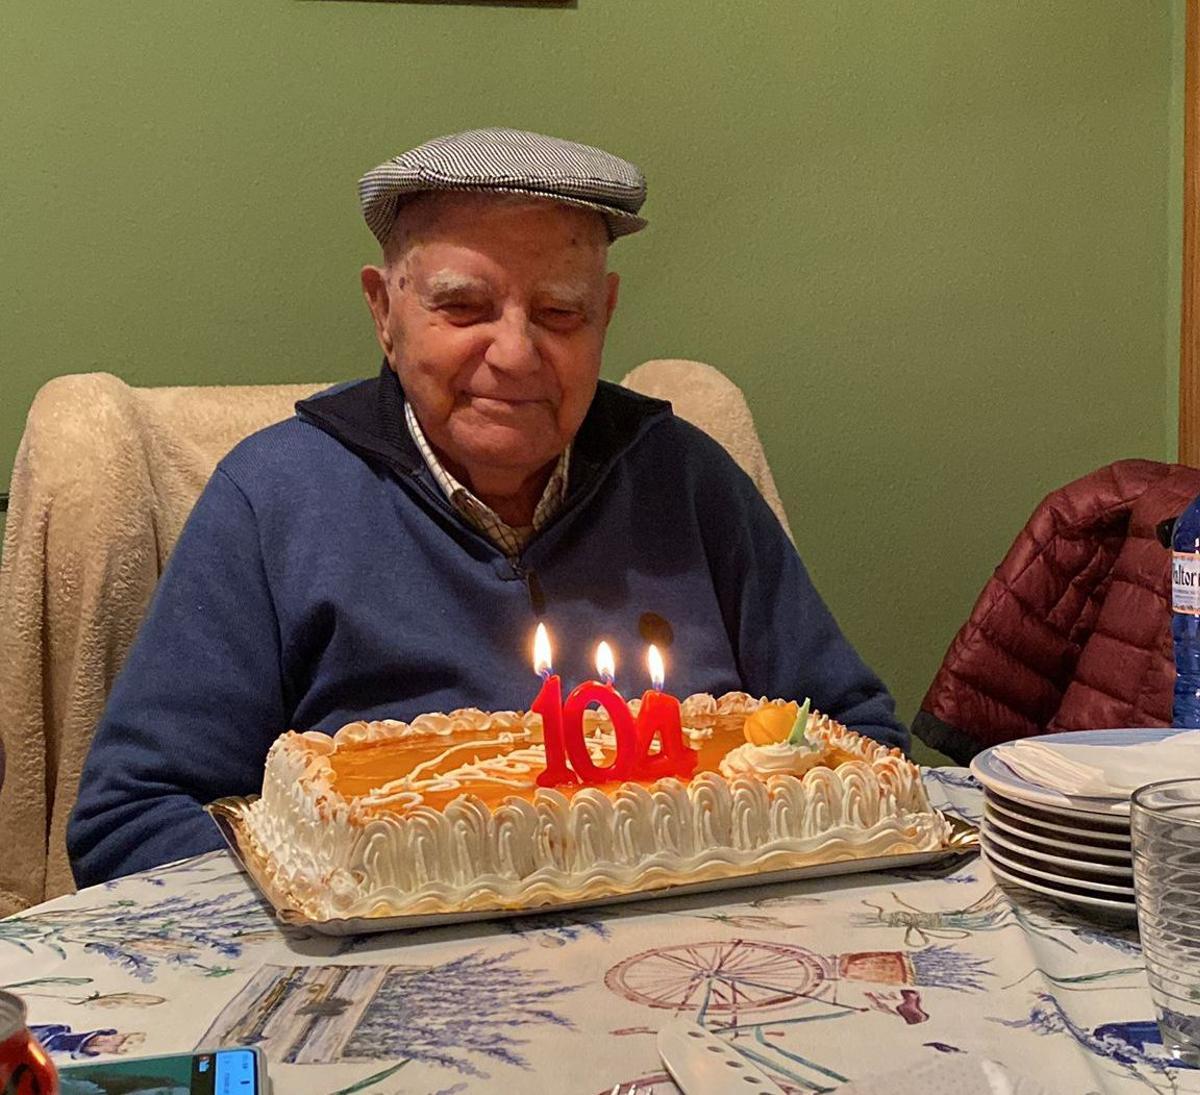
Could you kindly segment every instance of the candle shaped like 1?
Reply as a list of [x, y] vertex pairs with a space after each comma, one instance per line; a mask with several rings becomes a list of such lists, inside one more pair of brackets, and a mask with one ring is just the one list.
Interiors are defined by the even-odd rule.
[[543, 685], [530, 710], [541, 716], [547, 768], [536, 777], [536, 785], [544, 787], [577, 782], [576, 777], [567, 766], [563, 738], [563, 716], [560, 678], [551, 672], [551, 655], [548, 635], [544, 625], [539, 623], [536, 630], [534, 645], [534, 669], [543, 677]]
[[[638, 767], [635, 778], [654, 779], [670, 775], [686, 781], [694, 774], [697, 761], [696, 752], [683, 740], [680, 704], [676, 698], [662, 691], [665, 674], [662, 658], [655, 645], [650, 645], [648, 652], [649, 669], [653, 688], [643, 694], [637, 720], [638, 744]], [[650, 747], [656, 734], [661, 740], [660, 752], [651, 755]]]
[[[615, 666], [607, 643], [601, 643], [597, 651], [597, 668], [603, 682], [589, 681], [578, 686], [569, 694], [563, 709], [563, 735], [567, 755], [575, 772], [585, 784], [599, 784], [611, 781], [623, 781], [632, 778], [636, 768], [638, 739], [636, 725], [624, 700], [612, 685]], [[596, 766], [588, 750], [584, 726], [584, 713], [594, 703], [606, 711], [611, 721], [616, 741], [615, 757], [608, 766]]]

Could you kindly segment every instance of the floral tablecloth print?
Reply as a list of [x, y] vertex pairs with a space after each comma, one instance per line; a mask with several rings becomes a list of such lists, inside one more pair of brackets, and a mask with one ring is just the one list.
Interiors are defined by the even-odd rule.
[[[693, 1018], [732, 1043], [788, 1092], [811, 1092], [960, 1054], [991, 1058], [1056, 1093], [1200, 1091], [1200, 1073], [1174, 1066], [1162, 1053], [1136, 935], [1131, 928], [1099, 924], [1029, 895], [1009, 896], [977, 857], [905, 873], [871, 873], [459, 926], [341, 938], [282, 928], [231, 857], [222, 851], [95, 887], [0, 921], [0, 985], [25, 997], [36, 1031], [60, 1064], [108, 1055], [151, 1054], [247, 1043], [264, 1049], [277, 1093], [451, 1093], [483, 1091], [653, 1095], [676, 1091], [656, 1055], [655, 1032], [673, 1018]], [[936, 805], [976, 821], [983, 797], [969, 774], [958, 768], [925, 773]]]

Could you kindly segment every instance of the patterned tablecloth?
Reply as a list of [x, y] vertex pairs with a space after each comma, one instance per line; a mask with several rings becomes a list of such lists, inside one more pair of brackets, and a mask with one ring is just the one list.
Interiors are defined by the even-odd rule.
[[[977, 857], [909, 873], [875, 873], [613, 906], [607, 909], [340, 939], [280, 927], [228, 853], [214, 853], [51, 901], [0, 923], [0, 984], [24, 996], [39, 1034], [60, 1064], [101, 1054], [151, 1054], [242, 1043], [264, 1047], [277, 1093], [532, 1092], [661, 1094], [675, 1091], [655, 1052], [656, 1029], [678, 1016], [693, 1017], [737, 1046], [790, 1092], [808, 1092], [965, 1054], [995, 1059], [1054, 1093], [1200, 1091], [1200, 1073], [1178, 1069], [1162, 1057], [1136, 935], [1131, 928], [1106, 927], [1029, 896], [1009, 897]], [[975, 821], [982, 804], [979, 789], [963, 769], [940, 769], [925, 774], [936, 804]]]

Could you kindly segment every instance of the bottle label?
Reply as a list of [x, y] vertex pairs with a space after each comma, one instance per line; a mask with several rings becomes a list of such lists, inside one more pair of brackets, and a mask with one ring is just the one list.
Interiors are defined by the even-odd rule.
[[1172, 552], [1172, 607], [1174, 612], [1200, 616], [1200, 554], [1180, 552]]

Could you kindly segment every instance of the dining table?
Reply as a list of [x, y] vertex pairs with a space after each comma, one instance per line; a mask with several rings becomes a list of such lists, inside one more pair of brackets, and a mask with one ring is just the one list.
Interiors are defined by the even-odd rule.
[[[1200, 1091], [1200, 1073], [1171, 1061], [1161, 1047], [1135, 925], [1068, 908], [1038, 895], [1001, 886], [977, 853], [932, 863], [669, 897], [398, 931], [338, 936], [281, 923], [229, 851], [215, 851], [56, 898], [0, 921], [0, 986], [26, 1000], [30, 1025], [58, 1064], [250, 1044], [264, 1050], [275, 1093], [381, 1094], [486, 1092], [657, 1095], [678, 1091], [657, 1054], [659, 1029], [682, 1019], [697, 1023], [726, 1042], [785, 1092], [904, 1090], [903, 1076], [933, 1076], [951, 1064], [995, 1062], [1011, 1078], [1052, 1094]], [[931, 801], [948, 814], [978, 824], [984, 795], [968, 770], [950, 767], [922, 770]]]

